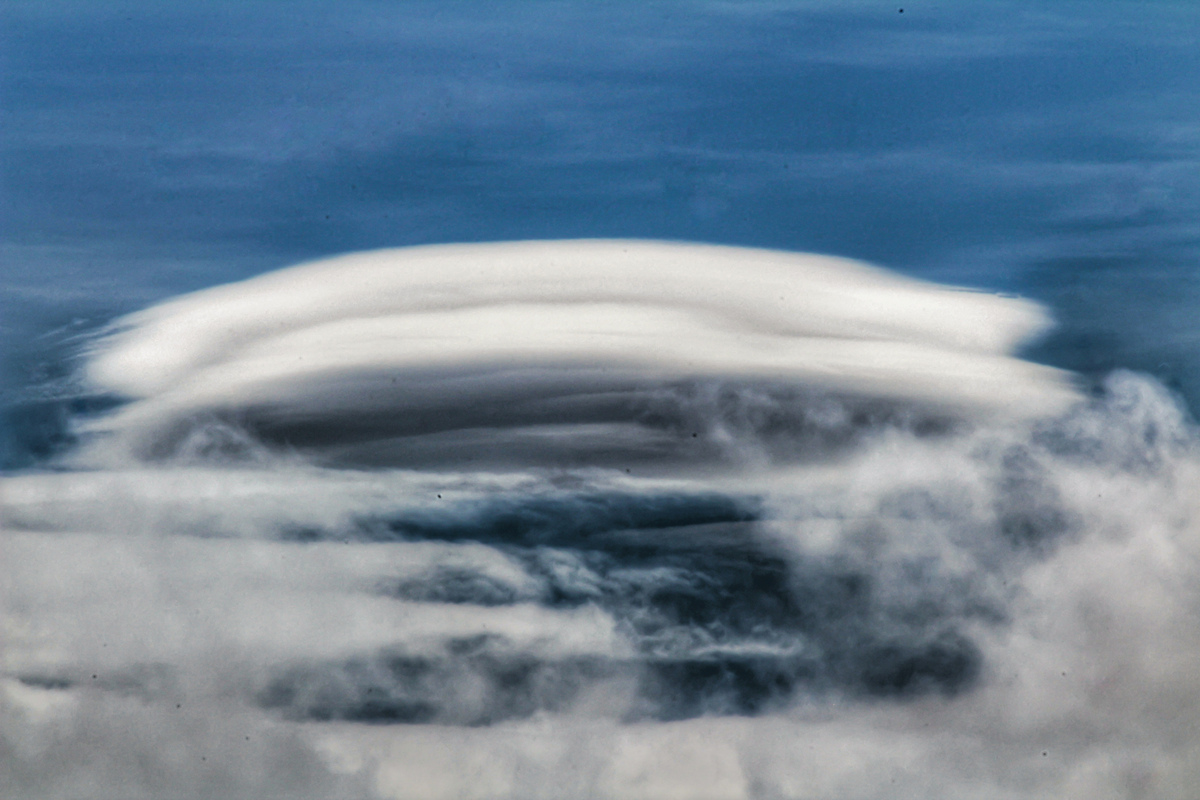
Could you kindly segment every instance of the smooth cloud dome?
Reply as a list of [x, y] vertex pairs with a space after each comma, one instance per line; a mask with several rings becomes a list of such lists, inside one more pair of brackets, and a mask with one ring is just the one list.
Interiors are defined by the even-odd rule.
[[464, 447], [462, 437], [481, 429], [530, 455], [541, 445], [608, 450], [675, 451], [688, 442], [670, 441], [668, 420], [681, 431], [698, 386], [735, 386], [771, 398], [800, 390], [923, 408], [928, 414], [1035, 416], [1059, 411], [1075, 397], [1062, 374], [1012, 358], [1011, 351], [1047, 326], [1044, 312], [1028, 302], [925, 284], [845, 259], [726, 247], [615, 240], [436, 246], [357, 254], [313, 263], [172, 300], [119, 321], [120, 332], [101, 342], [86, 371], [93, 386], [137, 401], [104, 423], [149, 453], [171, 448], [197, 418], [234, 418], [279, 441], [341, 445], [394, 438], [411, 459], [420, 450]]

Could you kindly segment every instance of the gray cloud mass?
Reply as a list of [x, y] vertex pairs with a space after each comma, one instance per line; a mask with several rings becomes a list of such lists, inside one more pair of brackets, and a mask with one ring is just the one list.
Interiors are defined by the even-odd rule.
[[[125, 318], [89, 345], [83, 381], [125, 399], [79, 417], [77, 446], [48, 469], [3, 477], [0, 597], [0, 788], [10, 797], [946, 797], [1188, 797], [1196, 775], [1197, 648], [1196, 431], [1179, 403], [1149, 377], [1116, 372], [1092, 395], [1078, 395], [1062, 373], [1015, 360], [1007, 353], [1045, 321], [1027, 301], [912, 281], [844, 260], [698, 245], [585, 241], [404, 249], [332, 259], [175, 299]], [[943, 379], [960, 362], [1005, 379], [985, 393]], [[788, 357], [765, 386], [739, 340]], [[895, 352], [906, 352], [906, 382], [891, 373]], [[675, 342], [677, 318], [655, 307], [698, 321]], [[422, 353], [432, 340], [444, 381]], [[793, 290], [780, 306], [766, 303], [782, 286]]]

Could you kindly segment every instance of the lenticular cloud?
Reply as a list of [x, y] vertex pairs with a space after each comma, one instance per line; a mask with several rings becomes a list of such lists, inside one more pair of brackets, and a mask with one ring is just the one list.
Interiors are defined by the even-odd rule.
[[774, 404], [780, 418], [810, 410], [807, 405], [775, 401], [800, 391], [841, 397], [855, 406], [914, 407], [925, 416], [971, 413], [1029, 416], [1059, 410], [1072, 396], [1055, 371], [1011, 358], [1011, 350], [1047, 323], [1040, 310], [1028, 303], [923, 284], [844, 259], [720, 247], [623, 241], [583, 241], [425, 247], [343, 256], [180, 298], [122, 320], [123, 330], [102, 343], [87, 369], [93, 386], [137, 401], [106, 422], [140, 455], [166, 454], [202, 419], [232, 420], [274, 441], [339, 448], [355, 445], [381, 459], [389, 444], [400, 461], [439, 455], [493, 457], [517, 451], [519, 463], [539, 462], [552, 454], [586, 463], [597, 457], [678, 456], [720, 449], [706, 397], [752, 415], [748, 405]]
[[44, 470], [3, 477], [0, 540], [0, 788], [6, 797], [458, 797], [1185, 798], [1197, 783], [1199, 509], [1189, 489], [1200, 476], [1192, 425], [1170, 395], [1149, 379], [1118, 372], [1085, 397], [1066, 374], [1016, 358], [1013, 351], [1048, 325], [1043, 311], [1026, 301], [920, 283], [843, 259], [710, 246], [586, 240], [415, 248], [338, 257], [178, 298], [120, 320], [90, 347], [82, 379], [91, 392], [120, 400], [113, 410], [77, 419], [78, 447]]

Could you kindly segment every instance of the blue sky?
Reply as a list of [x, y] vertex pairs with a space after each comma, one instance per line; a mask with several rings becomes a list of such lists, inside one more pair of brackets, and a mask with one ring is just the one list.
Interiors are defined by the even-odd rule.
[[[1064, 326], [1040, 356], [1075, 368], [1149, 368], [1197, 396], [1200, 368], [1192, 365], [1200, 221], [1200, 8], [1190, 3], [677, 2], [669, 3], [16, 3], [3, 10], [3, 124], [0, 133], [0, 350], [10, 363], [27, 363], [31, 337], [77, 318], [95, 322], [167, 295], [341, 251], [429, 242], [591, 236], [671, 238], [817, 251], [868, 259], [924, 277], [1033, 295], [1052, 304]], [[9, 395], [31, 379], [9, 368]]]

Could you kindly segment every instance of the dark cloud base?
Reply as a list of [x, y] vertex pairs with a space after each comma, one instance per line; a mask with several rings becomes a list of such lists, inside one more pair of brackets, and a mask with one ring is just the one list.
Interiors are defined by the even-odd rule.
[[[294, 540], [446, 541], [487, 543], [515, 559], [543, 588], [535, 601], [553, 609], [593, 604], [611, 614], [637, 654], [623, 660], [580, 659], [545, 662], [525, 654], [506, 653], [506, 642], [487, 636], [447, 641], [440, 658], [406, 658], [400, 653], [384, 653], [323, 669], [299, 668], [275, 680], [259, 697], [265, 706], [303, 717], [368, 721], [485, 723], [567, 708], [589, 682], [633, 678], [639, 695], [627, 718], [681, 719], [702, 714], [754, 714], [785, 706], [797, 690], [903, 699], [928, 693], [951, 695], [970, 687], [979, 674], [981, 655], [971, 640], [956, 630], [955, 612], [920, 601], [920, 607], [897, 606], [873, 596], [878, 574], [836, 559], [801, 559], [788, 555], [756, 529], [757, 501], [718, 495], [575, 494], [531, 501], [518, 497], [413, 517], [362, 521], [352, 531], [294, 531], [284, 534]], [[405, 600], [500, 606], [530, 599], [482, 574], [452, 567], [381, 589]], [[424, 698], [453, 696], [445, 688], [466, 677], [487, 687], [479, 709], [442, 708]], [[924, 577], [916, 573], [903, 594], [921, 596]], [[1022, 536], [1035, 537], [1034, 522], [1023, 516]]]

